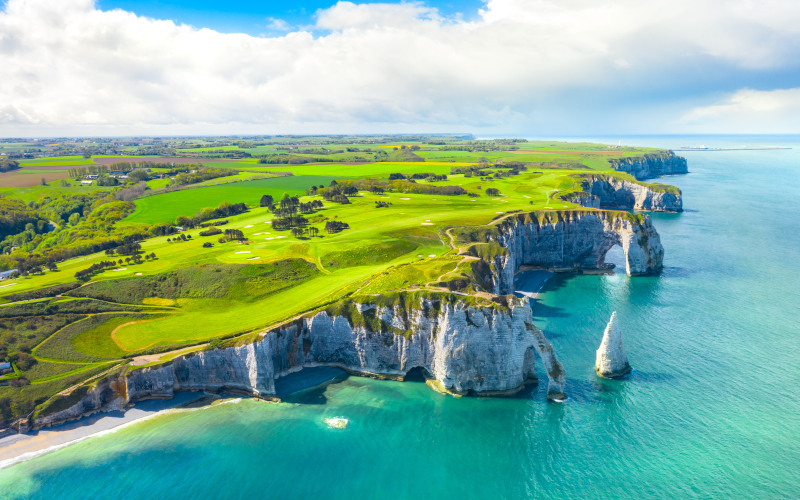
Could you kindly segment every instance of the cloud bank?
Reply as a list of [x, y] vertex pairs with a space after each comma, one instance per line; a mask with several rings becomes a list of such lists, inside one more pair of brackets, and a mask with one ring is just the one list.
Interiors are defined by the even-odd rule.
[[[776, 115], [766, 102], [797, 102], [797, 89], [783, 90], [785, 81], [800, 81], [800, 2], [778, 0], [689, 1], [489, 0], [474, 21], [447, 18], [423, 3], [367, 4], [340, 2], [315, 14], [315, 25], [303, 30], [262, 37], [225, 33], [142, 17], [128, 11], [99, 11], [93, 0], [9, 0], [0, 15], [0, 134], [5, 136], [41, 134], [222, 133], [340, 133], [386, 131], [478, 131], [542, 135], [640, 131], [646, 133], [692, 131], [710, 132], [723, 123], [739, 132], [753, 132], [754, 116]], [[270, 19], [273, 30], [289, 28], [279, 19]], [[785, 132], [800, 132], [800, 126], [787, 121]]]

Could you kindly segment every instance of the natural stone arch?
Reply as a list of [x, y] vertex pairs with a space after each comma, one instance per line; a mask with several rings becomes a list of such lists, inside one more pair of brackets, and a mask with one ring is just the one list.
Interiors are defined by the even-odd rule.
[[599, 269], [603, 267], [606, 253], [616, 244], [621, 245], [626, 261], [626, 271], [628, 275], [645, 275], [659, 272], [663, 264], [663, 250], [659, 237], [648, 216], [635, 215], [625, 212], [589, 211], [560, 211], [554, 212], [519, 214], [506, 218], [498, 224], [499, 233], [497, 242], [506, 249], [507, 254], [495, 256], [493, 266], [496, 278], [493, 293], [511, 293], [513, 289], [513, 276], [522, 264], [557, 270]]

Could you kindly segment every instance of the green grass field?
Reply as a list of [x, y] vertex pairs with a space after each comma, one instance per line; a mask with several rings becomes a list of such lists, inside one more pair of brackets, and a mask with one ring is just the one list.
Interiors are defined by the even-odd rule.
[[316, 176], [302, 176], [298, 175], [224, 184], [205, 188], [194, 188], [146, 197], [137, 200], [137, 210], [126, 218], [124, 222], [153, 223], [174, 221], [178, 215], [193, 215], [201, 209], [207, 207], [215, 207], [223, 202], [237, 203], [241, 202], [251, 205], [257, 205], [262, 195], [269, 194], [278, 199], [285, 193], [292, 195], [304, 194], [305, 190], [313, 185], [327, 185], [334, 177]]

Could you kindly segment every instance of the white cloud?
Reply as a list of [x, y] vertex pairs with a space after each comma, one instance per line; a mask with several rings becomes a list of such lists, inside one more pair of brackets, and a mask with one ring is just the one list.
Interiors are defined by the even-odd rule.
[[282, 19], [274, 18], [269, 18], [268, 21], [267, 28], [276, 31], [290, 31], [292, 28], [289, 23]]
[[[99, 11], [92, 0], [9, 0], [0, 16], [0, 135], [14, 135], [46, 131], [83, 133], [302, 132], [342, 132], [384, 130], [494, 130], [581, 131], [589, 121], [599, 130], [647, 110], [642, 100], [658, 101], [663, 88], [685, 93], [695, 75], [680, 68], [722, 68], [744, 76], [799, 69], [800, 2], [763, 0], [757, 8], [748, 0], [655, 0], [651, 2], [628, 0], [489, 0], [476, 20], [447, 19], [423, 3], [359, 4], [344, 1], [317, 13], [315, 32], [298, 31], [270, 37], [228, 34], [147, 18], [120, 10]], [[724, 80], [712, 73], [696, 76], [705, 83]], [[289, 29], [285, 21], [270, 19], [274, 31]]]
[[800, 88], [765, 91], [742, 89], [730, 95], [716, 104], [694, 108], [683, 116], [679, 122], [693, 129], [712, 129], [724, 133], [736, 133], [754, 129], [767, 133], [800, 133]]

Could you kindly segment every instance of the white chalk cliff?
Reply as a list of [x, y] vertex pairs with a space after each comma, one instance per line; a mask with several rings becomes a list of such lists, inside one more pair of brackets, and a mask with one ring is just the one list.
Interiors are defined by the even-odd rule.
[[677, 187], [642, 183], [607, 175], [580, 175], [582, 192], [570, 193], [565, 199], [589, 208], [598, 208], [616, 210], [660, 211], [671, 212], [682, 212], [682, 193]]
[[622, 212], [588, 211], [556, 211], [544, 213], [514, 214], [497, 224], [497, 235], [487, 237], [494, 238], [505, 250], [494, 257], [492, 262], [493, 294], [511, 293], [514, 289], [513, 282], [514, 275], [521, 265], [526, 265], [559, 270], [604, 269], [606, 253], [615, 245], [620, 245], [626, 258], [626, 271], [628, 275], [644, 275], [657, 273], [662, 269], [664, 251], [658, 234], [648, 216], [634, 215]]
[[684, 174], [688, 173], [687, 162], [685, 158], [676, 155], [671, 151], [664, 153], [646, 154], [642, 156], [634, 157], [626, 157], [608, 160], [615, 170], [628, 173], [632, 175], [638, 180], [650, 179], [664, 175]]
[[117, 408], [132, 401], [154, 397], [169, 398], [177, 390], [231, 390], [261, 397], [275, 397], [275, 379], [310, 366], [335, 366], [356, 374], [381, 376], [401, 379], [412, 369], [419, 368], [450, 392], [461, 394], [488, 395], [513, 394], [535, 380], [534, 353], [538, 353], [548, 377], [547, 398], [564, 399], [565, 373], [549, 342], [534, 324], [528, 300], [511, 298], [507, 307], [469, 307], [463, 302], [442, 294], [442, 298], [422, 297], [416, 302], [381, 306], [355, 303], [334, 316], [323, 311], [263, 333], [260, 338], [239, 345], [203, 350], [180, 356], [161, 365], [136, 369], [103, 380], [73, 397], [69, 405], [61, 404], [35, 419], [34, 425], [38, 427], [64, 421], [101, 408]]
[[623, 342], [623, 335], [621, 330], [618, 325], [616, 312], [613, 312], [607, 325], [600, 345], [596, 352], [596, 365], [595, 367], [597, 375], [604, 378], [615, 378], [623, 376], [630, 372], [632, 368], [630, 366]]

